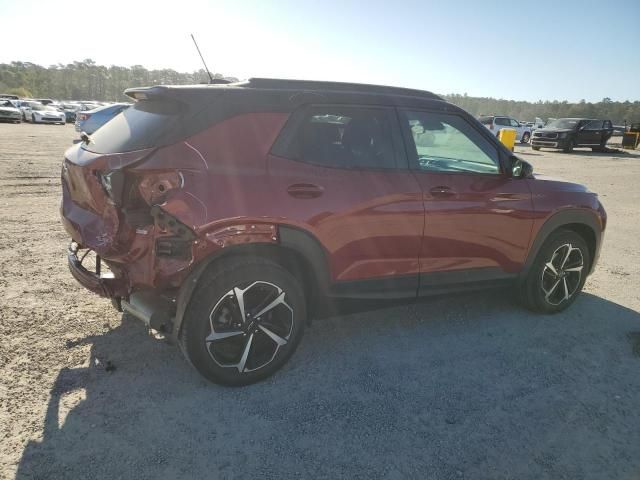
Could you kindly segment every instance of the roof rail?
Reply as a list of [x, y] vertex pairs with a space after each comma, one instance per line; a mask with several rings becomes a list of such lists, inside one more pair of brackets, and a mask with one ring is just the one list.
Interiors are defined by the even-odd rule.
[[398, 87], [376, 85], [355, 83], [324, 81], [263, 78], [251, 78], [242, 86], [249, 87], [271, 89], [289, 89], [314, 90], [344, 92], [373, 93], [395, 95], [403, 95], [433, 99], [441, 99], [440, 97], [428, 91]]

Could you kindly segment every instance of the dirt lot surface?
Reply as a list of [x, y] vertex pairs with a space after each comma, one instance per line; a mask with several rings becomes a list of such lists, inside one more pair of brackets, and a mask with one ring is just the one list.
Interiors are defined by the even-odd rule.
[[85, 292], [71, 277], [66, 266], [65, 251], [68, 239], [59, 222], [59, 173], [62, 154], [76, 136], [72, 126], [0, 125], [0, 478], [92, 479], [265, 478], [640, 479], [640, 153], [611, 154], [535, 152], [520, 145], [516, 150], [539, 172], [575, 180], [600, 193], [610, 218], [600, 265], [571, 310], [553, 317], [529, 314], [510, 300], [510, 292], [486, 292], [437, 298], [413, 304], [348, 314], [314, 322], [290, 363], [267, 382], [239, 390], [207, 384], [188, 366], [177, 349], [149, 337], [142, 325], [114, 311], [109, 302]]

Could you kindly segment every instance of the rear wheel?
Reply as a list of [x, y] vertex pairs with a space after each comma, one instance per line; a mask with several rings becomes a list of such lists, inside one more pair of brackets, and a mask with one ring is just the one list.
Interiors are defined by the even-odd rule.
[[36, 122], [35, 116], [33, 113], [31, 116], [31, 122], [35, 124]]
[[539, 151], [541, 147], [537, 146], [532, 146], [531, 148], [536, 151]]
[[306, 305], [300, 282], [284, 268], [267, 259], [235, 257], [223, 260], [203, 275], [187, 309], [181, 334], [181, 346], [188, 360], [203, 376], [215, 383], [233, 386], [247, 385], [261, 380], [271, 375], [284, 365], [294, 352], [302, 337], [306, 320]]
[[584, 285], [591, 261], [588, 248], [583, 238], [575, 232], [568, 230], [559, 230], [551, 235], [540, 250], [520, 288], [520, 296], [526, 307], [534, 311], [544, 313], [554, 313], [564, 310], [574, 302]]

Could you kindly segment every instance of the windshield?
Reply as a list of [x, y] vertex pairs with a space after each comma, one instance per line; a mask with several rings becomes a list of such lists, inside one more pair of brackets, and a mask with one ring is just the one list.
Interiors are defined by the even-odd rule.
[[1, 102], [0, 100], [0, 106], [5, 107], [14, 107], [14, 106], [10, 101], [6, 100], [2, 100]]
[[566, 129], [574, 129], [581, 119], [558, 119], [550, 122], [545, 128]]

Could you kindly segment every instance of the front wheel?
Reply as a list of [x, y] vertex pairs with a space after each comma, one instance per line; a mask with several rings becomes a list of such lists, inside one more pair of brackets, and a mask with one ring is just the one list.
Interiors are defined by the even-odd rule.
[[181, 347], [187, 358], [200, 374], [215, 383], [232, 386], [248, 385], [266, 378], [274, 373], [284, 365], [294, 352], [302, 337], [306, 320], [306, 306], [303, 292], [297, 279], [278, 264], [266, 259], [233, 257], [215, 263], [201, 278], [186, 311], [180, 339]]
[[32, 114], [31, 119], [32, 123], [36, 124], [34, 123], [36, 123], [35, 115]]
[[536, 151], [539, 151], [541, 147], [537, 146], [532, 146], [531, 148]]
[[525, 132], [522, 137], [521, 140], [522, 143], [528, 143], [530, 139], [530, 134], [529, 132]]
[[526, 277], [520, 286], [520, 296], [525, 306], [534, 311], [542, 313], [554, 313], [562, 311], [572, 304], [584, 286], [591, 261], [587, 244], [581, 236], [571, 230], [559, 230], [550, 236], [540, 250]]

